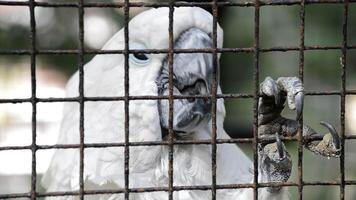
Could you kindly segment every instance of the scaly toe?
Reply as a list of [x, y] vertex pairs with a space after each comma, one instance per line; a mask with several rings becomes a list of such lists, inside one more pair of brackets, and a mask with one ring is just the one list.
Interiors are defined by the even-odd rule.
[[261, 150], [260, 155], [262, 159], [259, 161], [261, 161], [260, 165], [263, 173], [265, 177], [263, 178], [269, 182], [285, 182], [289, 179], [291, 172], [292, 166], [292, 162], [290, 156], [286, 150], [286, 149], [283, 143], [280, 139], [278, 134], [276, 132], [276, 142], [269, 144], [265, 145]]

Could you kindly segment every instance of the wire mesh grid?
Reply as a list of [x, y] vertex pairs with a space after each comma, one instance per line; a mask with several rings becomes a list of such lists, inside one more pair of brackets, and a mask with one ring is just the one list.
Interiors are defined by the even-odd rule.
[[[216, 0], [200, 2], [180, 2], [162, 3], [132, 2], [128, 0], [118, 3], [85, 3], [84, 0], [80, 0], [76, 3], [40, 2], [31, 0], [23, 2], [0, 1], [0, 5], [17, 6], [28, 6], [30, 13], [30, 19], [31, 31], [30, 35], [31, 49], [5, 50], [0, 50], [0, 55], [31, 55], [31, 97], [19, 99], [0, 99], [0, 104], [17, 103], [32, 103], [32, 144], [27, 146], [6, 146], [0, 147], [0, 151], [9, 150], [31, 150], [32, 156], [31, 189], [29, 193], [0, 194], [0, 199], [19, 198], [26, 198], [35, 199], [48, 196], [78, 196], [83, 200], [85, 195], [124, 193], [125, 199], [129, 199], [130, 193], [154, 192], [161, 191], [168, 192], [169, 199], [173, 199], [173, 192], [184, 190], [211, 190], [211, 198], [216, 200], [216, 191], [224, 189], [250, 188], [254, 189], [254, 199], [258, 199], [258, 188], [274, 186], [288, 187], [293, 186], [298, 188], [298, 199], [303, 199], [303, 186], [340, 186], [340, 200], [345, 199], [345, 185], [356, 185], [356, 180], [345, 180], [345, 140], [356, 139], [356, 136], [345, 134], [345, 100], [347, 95], [356, 95], [356, 90], [346, 90], [346, 63], [347, 51], [356, 47], [347, 43], [348, 16], [349, 4], [356, 3], [356, 0], [311, 0], [269, 1], [233, 2]], [[258, 163], [257, 144], [262, 141], [258, 136], [259, 72], [260, 54], [267, 52], [279, 52], [294, 51], [299, 52], [299, 77], [303, 82], [304, 76], [304, 53], [309, 50], [338, 50], [342, 51], [341, 64], [342, 68], [341, 79], [341, 91], [306, 91], [305, 94], [311, 96], [324, 96], [329, 95], [340, 96], [341, 100], [340, 106], [341, 144], [340, 169], [340, 180], [326, 182], [318, 181], [308, 182], [303, 180], [303, 142], [307, 140], [320, 140], [320, 137], [304, 137], [300, 130], [298, 137], [284, 137], [283, 141], [298, 141], [298, 181], [281, 183], [258, 183]], [[68, 54], [78, 55], [79, 60], [79, 96], [67, 98], [37, 98], [36, 93], [36, 55], [53, 54], [57, 55]], [[37, 106], [38, 102], [76, 102], [80, 104], [80, 119], [79, 123], [80, 139], [79, 144], [36, 145], [36, 121]], [[79, 191], [52, 192], [40, 193], [36, 187], [37, 178], [36, 165], [36, 151], [43, 149], [79, 149], [80, 154], [79, 181], [80, 187]], [[35, 7], [73, 7], [78, 9], [79, 17], [78, 25], [79, 29], [79, 48], [75, 50], [39, 50], [36, 46], [36, 28]], [[102, 97], [84, 97], [84, 56], [88, 54], [123, 54], [125, 58], [125, 89], [124, 96]], [[124, 188], [115, 190], [84, 190], [84, 149], [89, 148], [105, 148], [108, 147], [124, 147], [125, 161], [124, 174], [125, 184]], [[84, 10], [89, 7], [124, 8], [124, 26], [125, 46], [123, 50], [85, 50], [84, 45]], [[132, 50], [129, 46], [129, 31], [128, 26], [130, 7], [169, 7], [169, 49], [161, 49]], [[85, 132], [84, 127], [84, 104], [90, 101], [123, 101], [125, 110], [125, 142], [117, 143], [84, 143]], [[169, 69], [169, 96], [131, 96], [129, 89], [129, 55], [133, 53], [146, 53], [155, 54], [164, 53], [168, 55]], [[214, 69], [213, 76], [213, 84], [211, 95], [173, 95], [173, 55], [177, 53], [212, 53]], [[165, 141], [139, 142], [129, 142], [129, 102], [137, 100], [158, 100], [167, 98], [169, 102], [169, 139]], [[129, 188], [129, 147], [136, 146], [155, 146], [157, 145], [165, 145], [169, 147], [169, 184], [165, 187]], [[212, 48], [204, 49], [174, 49], [173, 23], [174, 7], [200, 6], [211, 9], [213, 16]], [[299, 5], [300, 9], [299, 46], [293, 46], [264, 48], [260, 48], [260, 8], [264, 6], [280, 6]], [[187, 98], [203, 98], [212, 100], [212, 140], [173, 140], [173, 107], [174, 99], [184, 99]], [[196, 186], [173, 186], [173, 145], [193, 145], [203, 144], [211, 145], [212, 149], [212, 184]], [[335, 46], [305, 46], [305, 8], [307, 4], [343, 4], [342, 44]], [[229, 143], [252, 143], [254, 148], [254, 179], [252, 184], [233, 184], [217, 185], [216, 180], [216, 158], [217, 144], [226, 144]], [[247, 48], [217, 48], [217, 21], [219, 8], [228, 6], [243, 7], [254, 7], [254, 46]], [[217, 139], [216, 114], [216, 101], [222, 98], [248, 98], [254, 101], [253, 111], [254, 115], [253, 130], [253, 138], [227, 139]], [[252, 53], [254, 57], [254, 70], [253, 74], [254, 94], [237, 93], [231, 94], [217, 94], [218, 78], [217, 79], [218, 53], [226, 52], [238, 53], [243, 52]], [[299, 122], [303, 124], [303, 118]]]

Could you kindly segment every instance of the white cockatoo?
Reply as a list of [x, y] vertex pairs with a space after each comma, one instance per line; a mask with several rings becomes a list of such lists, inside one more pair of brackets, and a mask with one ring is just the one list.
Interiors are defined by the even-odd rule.
[[[86, 101], [84, 108], [85, 143], [124, 143], [125, 122], [124, 101]], [[115, 189], [124, 188], [124, 147], [108, 147], [104, 148], [86, 148], [84, 154], [84, 181], [86, 190]], [[168, 187], [169, 182], [168, 169], [169, 146], [129, 146], [129, 188]], [[168, 95], [168, 69], [167, 54], [152, 54], [134, 53], [129, 55], [129, 92], [130, 96], [155, 95]], [[86, 97], [124, 96], [124, 54], [106, 54], [95, 56], [84, 68], [84, 93]], [[168, 127], [168, 100], [130, 100], [129, 105], [129, 142], [163, 141], [167, 139], [166, 134]], [[173, 178], [175, 186], [212, 185], [212, 146], [205, 144], [174, 145]], [[212, 86], [212, 73], [213, 69], [212, 54], [206, 53], [182, 53], [174, 55], [174, 95], [208, 94]], [[173, 106], [173, 129], [176, 140], [210, 140], [212, 135], [211, 112], [211, 101], [204, 99], [175, 99]], [[174, 9], [174, 21], [173, 25], [174, 45], [175, 49], [198, 48], [212, 48], [212, 40], [213, 16], [208, 12], [198, 7], [180, 7]], [[129, 49], [167, 49], [169, 45], [169, 8], [157, 8], [143, 12], [132, 19], [129, 23]], [[42, 182], [48, 192], [79, 191], [79, 162], [80, 158], [78, 149], [62, 149], [56, 151]], [[218, 144], [217, 149], [216, 183], [220, 185], [227, 184], [244, 184], [253, 183], [253, 162], [239, 148], [236, 144]], [[290, 159], [277, 135], [277, 142], [262, 146], [259, 152], [259, 181], [286, 181], [289, 177], [291, 165]], [[300, 100], [302, 100], [302, 84], [295, 84], [288, 88], [289, 83], [301, 83], [297, 78], [281, 78], [277, 81], [267, 78], [261, 85], [261, 91], [264, 95], [261, 106], [270, 103], [269, 98], [277, 97], [285, 91], [288, 93], [288, 105], [300, 111]], [[58, 144], [79, 144], [79, 103], [66, 103], [59, 137]], [[253, 199], [253, 188], [217, 189], [217, 200], [244, 200]], [[211, 198], [211, 190], [184, 190], [174, 192], [174, 200], [205, 200]], [[273, 188], [261, 187], [258, 193], [260, 200], [288, 200], [289, 196], [286, 188]], [[217, 102], [216, 121], [218, 139], [230, 139], [229, 135], [224, 130], [223, 125], [225, 114], [224, 100], [220, 98]], [[168, 199], [168, 192], [155, 192], [130, 193], [130, 200], [159, 200]], [[102, 50], [117, 50], [124, 49], [125, 43], [123, 28], [107, 42]], [[67, 85], [67, 96], [78, 96], [79, 76], [76, 72]], [[104, 195], [86, 195], [84, 199], [123, 199], [123, 194], [106, 194]], [[273, 112], [276, 119], [281, 109], [272, 109], [267, 106], [259, 118], [266, 122], [270, 121], [270, 114], [265, 120], [264, 113]], [[220, 49], [223, 43], [223, 32], [219, 25], [217, 31], [217, 44]], [[78, 199], [74, 196], [56, 197], [56, 199]], [[280, 106], [287, 98], [273, 101]], [[266, 124], [263, 128], [267, 133], [269, 129]], [[217, 92], [221, 94], [220, 85]]]

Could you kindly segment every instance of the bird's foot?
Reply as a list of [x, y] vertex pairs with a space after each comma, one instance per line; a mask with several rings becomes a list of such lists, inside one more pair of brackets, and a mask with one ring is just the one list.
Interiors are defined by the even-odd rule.
[[[266, 182], [270, 183], [277, 182], [286, 182], [289, 178], [291, 173], [292, 165], [292, 161], [283, 143], [280, 139], [279, 133], [275, 133], [275, 142], [264, 145], [259, 145], [259, 167], [260, 175], [262, 179], [262, 182]], [[272, 193], [277, 192], [282, 188], [277, 186], [275, 187], [268, 187], [267, 190]]]
[[[298, 120], [300, 119], [303, 107], [304, 91], [303, 85], [300, 79], [296, 77], [279, 77], [276, 81], [269, 77], [268, 77], [261, 83], [260, 90], [261, 96], [259, 104], [259, 135], [263, 137], [277, 133], [284, 136], [295, 136], [299, 129], [299, 125]], [[320, 122], [330, 131], [325, 135], [319, 134], [307, 125], [303, 125], [303, 136], [305, 136], [304, 144], [306, 148], [317, 154], [329, 157], [338, 157], [340, 154], [340, 139], [336, 130], [332, 125], [326, 122]], [[289, 108], [296, 111], [296, 120], [287, 119], [281, 116], [281, 113], [284, 108], [286, 100]], [[316, 141], [316, 139], [320, 140], [322, 141]]]
[[[274, 181], [287, 181], [289, 177], [292, 165], [290, 159], [282, 141], [279, 142], [279, 136], [275, 136], [275, 134], [287, 137], [292, 137], [296, 135], [300, 129], [300, 126], [298, 121], [302, 116], [304, 93], [304, 88], [300, 79], [296, 77], [281, 77], [276, 80], [274, 80], [268, 76], [260, 85], [260, 94], [258, 120], [258, 130], [259, 138], [271, 140], [271, 137], [276, 137], [277, 142], [270, 144], [262, 141], [260, 153], [261, 163], [260, 168], [265, 175], [267, 180]], [[324, 122], [321, 123], [328, 129], [330, 133], [323, 135], [318, 133], [308, 126], [304, 124], [302, 129], [304, 138], [303, 141], [306, 148], [319, 155], [330, 157], [338, 157], [340, 154], [340, 139], [335, 129], [331, 124]], [[295, 120], [285, 118], [280, 115], [285, 106], [286, 102], [289, 108], [296, 111], [296, 116]], [[280, 156], [284, 154], [284, 158]]]

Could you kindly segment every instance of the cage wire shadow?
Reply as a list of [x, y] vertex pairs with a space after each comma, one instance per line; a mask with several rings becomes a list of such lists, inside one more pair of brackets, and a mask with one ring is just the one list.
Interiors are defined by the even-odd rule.
[[[216, 0], [200, 2], [178, 2], [164, 3], [130, 2], [126, 0], [121, 3], [85, 3], [84, 0], [80, 0], [76, 3], [40, 2], [30, 0], [25, 2], [5, 1], [0, 1], [0, 6], [28, 6], [30, 13], [30, 29], [31, 49], [0, 50], [0, 55], [29, 55], [31, 59], [31, 97], [19, 99], [0, 99], [0, 104], [19, 103], [32, 103], [32, 144], [27, 146], [6, 146], [0, 147], [0, 151], [11, 150], [31, 150], [32, 154], [31, 187], [30, 192], [26, 193], [0, 194], [0, 199], [21, 198], [27, 198], [34, 200], [40, 197], [55, 196], [78, 196], [83, 200], [85, 195], [108, 194], [124, 194], [125, 199], [129, 199], [130, 193], [136, 193], [164, 191], [168, 192], [168, 198], [172, 200], [174, 191], [189, 190], [211, 190], [212, 200], [216, 199], [216, 191], [226, 189], [249, 188], [254, 190], [254, 199], [258, 200], [258, 188], [276, 186], [286, 187], [293, 186], [298, 188], [298, 199], [303, 199], [303, 186], [340, 186], [340, 200], [345, 200], [345, 186], [350, 185], [356, 185], [356, 180], [345, 180], [345, 140], [356, 139], [356, 135], [345, 135], [345, 100], [347, 95], [356, 95], [356, 90], [346, 90], [346, 58], [348, 49], [356, 49], [356, 45], [348, 45], [347, 38], [349, 4], [356, 3], [356, 0], [293, 0], [267, 1], [233, 2]], [[260, 54], [267, 52], [281, 52], [294, 51], [299, 52], [299, 77], [303, 82], [304, 76], [304, 52], [310, 50], [338, 50], [342, 51], [341, 64], [341, 91], [306, 91], [304, 95], [315, 96], [325, 96], [329, 95], [340, 96], [341, 100], [340, 106], [341, 144], [340, 169], [340, 180], [325, 182], [319, 181], [307, 182], [303, 180], [303, 142], [307, 140], [318, 140], [322, 138], [312, 137], [303, 137], [300, 130], [298, 137], [283, 137], [283, 141], [298, 141], [298, 182], [272, 183], [258, 183], [258, 165], [257, 144], [263, 140], [258, 137], [258, 112], [259, 90], [259, 70]], [[37, 106], [38, 102], [76, 102], [80, 104], [80, 114], [79, 123], [80, 139], [79, 144], [36, 145], [36, 120]], [[76, 191], [55, 192], [39, 193], [36, 187], [37, 178], [36, 165], [36, 151], [46, 149], [79, 149], [80, 157], [79, 177], [80, 190]], [[79, 96], [68, 98], [36, 98], [36, 55], [57, 55], [69, 54], [78, 56], [79, 62], [78, 68], [79, 74]], [[75, 50], [38, 50], [36, 44], [36, 30], [35, 7], [73, 7], [78, 9], [79, 17], [78, 25], [79, 29], [79, 48]], [[125, 58], [125, 91], [124, 96], [103, 97], [84, 97], [84, 56], [88, 54], [123, 54]], [[84, 190], [83, 172], [84, 168], [84, 149], [89, 148], [105, 148], [107, 147], [124, 147], [125, 161], [125, 185], [123, 189], [109, 190]], [[129, 96], [128, 56], [132, 53], [146, 53], [155, 54], [164, 53], [168, 54], [169, 70], [169, 96]], [[124, 26], [125, 46], [124, 50], [85, 50], [84, 45], [84, 10], [91, 7], [114, 8], [124, 8]], [[84, 103], [91, 101], [124, 101], [125, 115], [125, 142], [117, 143], [84, 143], [85, 132], [84, 127]], [[157, 49], [135, 50], [129, 48], [129, 31], [128, 27], [130, 7], [169, 7], [169, 49]], [[214, 70], [213, 77], [213, 87], [210, 95], [173, 95], [173, 57], [174, 53], [211, 53], [213, 57]], [[169, 184], [165, 187], [129, 188], [129, 146], [155, 146], [157, 145], [165, 145], [169, 147]], [[169, 102], [169, 139], [165, 141], [139, 142], [129, 142], [129, 102], [137, 100], [158, 100], [167, 98]], [[173, 25], [174, 7], [183, 7], [185, 6], [198, 6], [211, 9], [213, 16], [212, 48], [202, 49], [173, 49]], [[212, 100], [212, 140], [173, 140], [173, 99], [202, 98]], [[299, 46], [292, 46], [265, 48], [260, 48], [260, 7], [265, 6], [280, 6], [299, 5]], [[189, 186], [173, 186], [173, 146], [178, 145], [212, 145], [212, 170], [211, 185]], [[307, 4], [343, 4], [342, 44], [335, 46], [305, 46], [305, 8]], [[250, 184], [235, 184], [217, 185], [216, 180], [216, 158], [217, 144], [227, 144], [252, 143], [254, 152], [253, 160], [254, 166], [254, 181]], [[247, 48], [217, 48], [217, 21], [219, 8], [228, 6], [245, 7], [254, 7], [254, 46]], [[253, 131], [253, 138], [227, 139], [217, 139], [216, 128], [216, 101], [222, 98], [244, 98], [253, 99], [254, 103], [253, 110], [254, 114]], [[254, 94], [237, 93], [231, 94], [217, 94], [217, 79], [218, 53], [226, 52], [238, 53], [243, 52], [254, 54], [254, 70], [253, 74]], [[303, 124], [303, 118], [299, 122]]]

